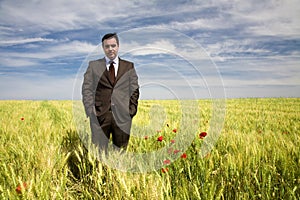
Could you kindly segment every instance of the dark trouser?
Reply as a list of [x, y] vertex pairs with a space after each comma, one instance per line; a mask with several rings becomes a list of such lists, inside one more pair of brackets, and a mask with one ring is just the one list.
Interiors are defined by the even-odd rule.
[[111, 133], [114, 147], [114, 149], [118, 149], [121, 148], [125, 150], [126, 150], [129, 140], [130, 135], [126, 133], [118, 127], [116, 122], [111, 111], [107, 111], [103, 116], [93, 117], [91, 117], [95, 119], [90, 119], [92, 132], [92, 141], [95, 145], [99, 147], [100, 153], [104, 150], [107, 154], [107, 150], [110, 136]]

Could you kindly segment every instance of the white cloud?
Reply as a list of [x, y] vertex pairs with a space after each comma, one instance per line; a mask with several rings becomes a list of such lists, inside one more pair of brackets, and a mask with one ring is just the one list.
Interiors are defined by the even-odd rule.
[[[179, 4], [175, 1], [167, 9], [165, 1], [124, 1], [112, 3], [108, 1], [62, 1], [58, 0], [48, 1], [31, 1], [27, 2], [10, 0], [3, 0], [0, 4], [0, 30], [1, 66], [18, 68], [26, 66], [32, 67], [49, 62], [57, 65], [64, 61], [67, 66], [69, 60], [82, 59], [90, 53], [98, 54], [99, 47], [89, 42], [90, 38], [85, 37], [85, 41], [79, 41], [86, 36], [77, 37], [73, 30], [80, 30], [96, 31], [109, 29], [119, 31], [143, 26], [157, 28], [171, 28], [182, 32], [193, 38], [198, 38], [197, 42], [204, 42], [205, 50], [198, 46], [191, 46], [192, 42], [184, 43], [189, 38], [177, 39], [172, 35], [168, 37], [154, 32], [143, 37], [135, 38], [131, 41], [122, 41], [121, 48], [122, 52], [130, 51], [131, 56], [141, 57], [146, 55], [167, 54], [176, 54], [188, 60], [208, 60], [207, 50], [213, 57], [214, 61], [219, 62], [221, 70], [228, 70], [228, 75], [223, 76], [226, 87], [233, 87], [238, 85], [255, 87], [257, 85], [270, 85], [274, 86], [280, 84], [287, 86], [299, 84], [299, 53], [296, 49], [283, 54], [272, 47], [266, 48], [260, 45], [262, 41], [272, 42], [273, 37], [286, 39], [294, 38], [298, 41], [300, 34], [300, 6], [297, 0], [286, 1], [282, 0], [260, 1], [236, 1], [220, 0], [183, 2]], [[19, 93], [24, 97], [34, 96], [38, 97], [63, 96], [70, 90], [72, 80], [67, 77], [63, 79], [56, 77], [42, 77], [49, 81], [49, 85], [29, 79], [27, 75], [7, 78], [7, 72], [1, 70], [1, 92], [6, 95], [12, 97]], [[64, 37], [56, 32], [70, 34], [74, 37], [70, 40], [55, 37]], [[28, 96], [22, 91], [21, 84], [28, 92]], [[12, 88], [4, 88], [7, 82]], [[163, 36], [162, 39], [152, 39], [158, 37]], [[149, 38], [148, 43], [142, 39]], [[235, 73], [234, 78], [229, 72]], [[196, 80], [192, 84], [198, 84]], [[268, 37], [267, 41], [262, 39]], [[46, 94], [48, 89], [50, 95]], [[259, 75], [264, 75], [263, 79]]]
[[[31, 49], [27, 51], [21, 52], [8, 52], [4, 54], [0, 54], [0, 58], [3, 66], [15, 66], [13, 67], [22, 66], [33, 66], [37, 65], [46, 60], [57, 58], [68, 58], [75, 57], [79, 56], [84, 57], [94, 50], [97, 46], [86, 42], [74, 41], [61, 41], [63, 42], [53, 45], [47, 46], [42, 44], [38, 45]], [[52, 43], [55, 40], [51, 40]], [[25, 39], [24, 41], [29, 41]]]
[[[125, 34], [132, 36], [138, 39], [130, 39], [130, 37], [128, 42], [125, 36], [124, 42], [120, 46], [120, 55], [129, 53], [133, 56], [141, 56], [166, 54], [175, 57], [179, 57], [188, 61], [206, 61], [211, 60], [205, 49], [200, 46], [196, 41], [186, 35], [170, 29], [163, 29], [159, 27], [154, 26], [150, 28], [142, 28], [137, 31], [133, 30]], [[156, 35], [156, 38], [151, 36]]]
[[287, 1], [281, 0], [273, 0], [269, 1], [259, 1], [255, 2], [249, 1], [241, 1], [231, 2], [230, 9], [227, 9], [226, 12], [232, 15], [232, 21], [237, 22], [240, 24], [244, 23], [249, 24], [246, 31], [255, 35], [270, 35], [295, 36], [295, 35], [299, 36], [300, 29], [300, 25], [299, 21], [300, 17], [300, 9], [299, 2], [296, 0]]
[[235, 25], [231, 21], [224, 19], [220, 17], [216, 18], [212, 17], [214, 18], [198, 18], [190, 21], [186, 21], [182, 22], [174, 21], [167, 25], [164, 26], [168, 27], [169, 26], [175, 29], [177, 29], [181, 31], [185, 31], [190, 30], [188, 31], [194, 30], [198, 30], [200, 29], [210, 31], [208, 30], [213, 30], [229, 28], [233, 27]]
[[90, 1], [70, 0], [62, 1], [58, 0], [46, 1], [25, 1], [15, 1], [5, 0], [1, 2], [1, 14], [6, 17], [1, 19], [2, 23], [9, 24], [18, 30], [21, 28], [28, 31], [32, 29], [41, 31], [46, 30], [56, 31], [57, 30], [61, 31], [65, 30], [78, 29], [84, 27], [94, 26], [102, 22], [107, 19], [118, 17], [126, 16], [129, 9], [135, 7], [133, 1], [123, 1], [119, 3], [114, 3], [112, 7], [112, 2], [106, 1]]
[[[299, 35], [300, 29], [300, 25], [299, 21], [300, 17], [300, 8], [298, 0], [284, 1], [285, 0], [258, 1], [226, 1], [228, 0], [205, 2], [201, 7], [196, 7], [191, 9], [192, 11], [196, 8], [205, 10], [206, 7], [209, 8], [213, 7], [218, 9], [218, 13], [209, 15], [206, 17], [195, 17], [194, 19], [187, 21], [176, 21], [176, 19], [168, 24], [164, 24], [163, 26], [172, 28], [183, 31], [199, 30], [200, 29], [208, 31], [210, 30], [233, 29], [237, 27], [244, 26], [242, 32], [259, 36], [261, 35], [278, 36], [277, 35], [294, 37]], [[180, 15], [180, 11], [187, 10], [184, 8], [179, 11], [178, 15]]]
[[[287, 2], [283, 0], [261, 1], [201, 1], [197, 1], [186, 4], [181, 4], [179, 9], [175, 6], [166, 11], [165, 4], [151, 1], [147, 2], [124, 1], [112, 4], [108, 1], [89, 1], [83, 2], [79, 0], [71, 1], [63, 1], [55, 0], [53, 1], [23, 2], [7, 1], [1, 1], [1, 11], [2, 15], [7, 17], [1, 19], [2, 24], [9, 24], [16, 30], [34, 29], [51, 30], [65, 30], [78, 29], [84, 27], [92, 27], [101, 25], [105, 21], [110, 21], [116, 19], [141, 19], [147, 16], [161, 16], [163, 20], [165, 16], [172, 15], [178, 16], [178, 18], [185, 18], [184, 13], [202, 11], [212, 8], [218, 9], [217, 15], [210, 15], [202, 17], [195, 16], [194, 19], [178, 21], [176, 17], [168, 23], [161, 21], [161, 25], [180, 30], [214, 29], [233, 27], [239, 25], [248, 24], [248, 31], [254, 34], [265, 34], [272, 35], [276, 34], [293, 35], [298, 35], [300, 27], [299, 18], [300, 9], [298, 0], [292, 0]], [[9, 26], [4, 29], [11, 29]]]
[[[250, 53], [253, 55], [263, 55], [270, 54], [272, 53], [270, 49], [266, 49], [261, 45], [256, 45], [260, 43], [257, 39], [245, 38], [247, 39], [233, 39], [221, 40], [216, 43], [212, 43], [207, 45], [206, 48], [209, 53], [213, 58], [213, 59], [218, 60], [223, 62], [230, 59], [235, 58], [231, 55], [238, 53], [242, 53], [240, 54], [245, 55], [246, 53]], [[250, 58], [252, 56], [247, 55], [247, 58]]]
[[1, 56], [0, 54], [1, 64], [2, 66], [17, 67], [29, 66], [33, 66], [37, 65], [37, 62], [31, 59], [27, 58], [14, 57], [7, 55], [5, 55], [9, 57]]
[[23, 44], [37, 42], [50, 42], [54, 41], [54, 39], [50, 39], [44, 38], [38, 37], [40, 38], [21, 38], [19, 39], [17, 38], [13, 40], [4, 40], [0, 41], [0, 46], [9, 46], [19, 44]]
[[68, 77], [62, 78], [45, 76], [41, 74], [32, 74], [28, 75], [32, 78], [29, 78], [24, 75], [22, 77], [21, 73], [20, 75], [12, 77], [11, 76], [3, 75], [1, 76], [0, 85], [1, 94], [0, 95], [0, 99], [72, 99], [73, 84], [74, 80], [72, 77]]
[[91, 52], [96, 48], [97, 48], [97, 45], [94, 45], [90, 43], [86, 42], [77, 41], [75, 40], [76, 41], [71, 41], [66, 43], [62, 43], [48, 48], [48, 49], [45, 50], [45, 52], [52, 54], [53, 57], [59, 57], [68, 56], [76, 54], [87, 54]]
[[141, 41], [142, 43], [139, 43], [136, 41], [128, 43], [125, 40], [121, 45], [120, 54], [129, 53], [133, 55], [134, 56], [151, 55], [156, 54], [168, 54], [171, 52], [176, 52], [177, 50], [176, 46], [172, 42], [167, 39], [158, 39], [160, 40], [149, 43], [144, 43]]

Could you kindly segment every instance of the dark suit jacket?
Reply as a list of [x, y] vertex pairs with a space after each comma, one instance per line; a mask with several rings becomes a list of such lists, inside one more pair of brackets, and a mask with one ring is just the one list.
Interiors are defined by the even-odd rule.
[[90, 61], [86, 72], [84, 75], [84, 79], [82, 87], [83, 102], [85, 110], [87, 116], [95, 115], [101, 118], [105, 113], [111, 109], [113, 113], [115, 119], [120, 127], [126, 124], [131, 123], [132, 117], [136, 114], [137, 110], [139, 94], [139, 90], [138, 79], [133, 63], [119, 58], [119, 63], [117, 75], [116, 80], [114, 84], [110, 81], [109, 74], [107, 70], [106, 65], [105, 58], [93, 61]]

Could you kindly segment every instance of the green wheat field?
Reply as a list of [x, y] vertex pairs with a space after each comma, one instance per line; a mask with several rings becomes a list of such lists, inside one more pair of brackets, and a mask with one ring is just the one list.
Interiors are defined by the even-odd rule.
[[[125, 199], [223, 199], [300, 199], [300, 98], [250, 98], [248, 99], [226, 99], [226, 113], [221, 133], [212, 150], [203, 155], [200, 151], [202, 146], [210, 134], [212, 114], [212, 100], [199, 100], [199, 119], [188, 119], [192, 125], [197, 121], [193, 142], [184, 152], [179, 149], [170, 149], [170, 153], [181, 155], [175, 160], [165, 160], [161, 168], [146, 173], [137, 173], [122, 171], [112, 168], [99, 161], [87, 151], [79, 138], [75, 124], [73, 120], [72, 101], [0, 101], [0, 199]], [[140, 100], [138, 112], [133, 122], [140, 129], [133, 129], [139, 137], [132, 137], [128, 148], [129, 152], [145, 152], [159, 149], [170, 143], [180, 143], [171, 139], [182, 132], [179, 121], [181, 117], [179, 106], [171, 100]], [[165, 109], [165, 116], [161, 126], [154, 127], [152, 133], [143, 130], [143, 126], [147, 125], [151, 119], [162, 114], [160, 109], [149, 112], [152, 105], [159, 105]]]

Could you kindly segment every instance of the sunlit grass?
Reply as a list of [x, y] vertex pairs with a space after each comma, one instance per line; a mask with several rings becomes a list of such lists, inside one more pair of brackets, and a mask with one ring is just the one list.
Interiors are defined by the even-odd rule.
[[[178, 159], [168, 162], [161, 168], [145, 173], [132, 173], [117, 170], [106, 165], [99, 161], [85, 149], [78, 136], [76, 127], [72, 119], [72, 101], [0, 101], [0, 162], [0, 199], [156, 199], [300, 199], [300, 132], [300, 99], [286, 98], [277, 99], [231, 99], [226, 101], [226, 114], [224, 126], [220, 137], [212, 151], [203, 157], [201, 153], [201, 147], [206, 138], [200, 139], [198, 134], [203, 131], [209, 132], [212, 110], [212, 102], [208, 100], [199, 100], [199, 120], [190, 119], [191, 123], [197, 122], [198, 128], [194, 134], [194, 140], [188, 149], [184, 152], [170, 144], [172, 139], [180, 133], [182, 116], [180, 111], [182, 107], [178, 101], [140, 101], [138, 113], [133, 122], [134, 137], [131, 138], [128, 151], [133, 152], [148, 152], [170, 145], [170, 154], [178, 150]], [[21, 186], [20, 192], [15, 188], [26, 183], [26, 187]], [[158, 136], [163, 136], [163, 142], [157, 141]]]

